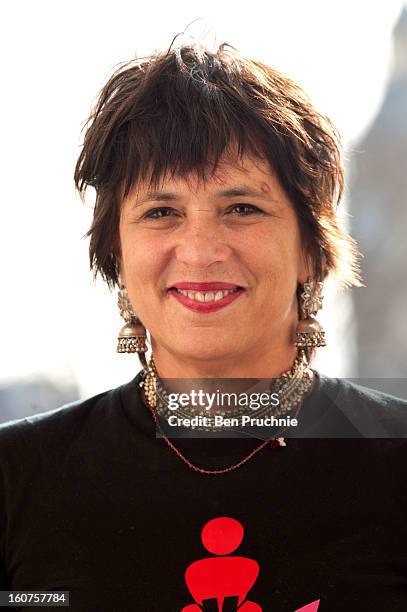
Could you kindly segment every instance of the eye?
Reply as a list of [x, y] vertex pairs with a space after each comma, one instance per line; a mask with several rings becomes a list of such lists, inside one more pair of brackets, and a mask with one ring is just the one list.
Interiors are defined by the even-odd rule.
[[160, 219], [168, 217], [172, 213], [176, 212], [175, 210], [169, 207], [158, 207], [160, 208], [155, 208], [151, 210], [147, 213], [144, 216], [145, 219]]
[[238, 212], [238, 216], [247, 216], [255, 214], [255, 215], [260, 214], [264, 214], [260, 209], [253, 205], [249, 204], [237, 204], [232, 206], [229, 210], [233, 211], [239, 208]]

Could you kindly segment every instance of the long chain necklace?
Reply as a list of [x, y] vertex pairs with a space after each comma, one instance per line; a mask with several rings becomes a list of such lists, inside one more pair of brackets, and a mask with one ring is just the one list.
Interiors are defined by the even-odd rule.
[[[186, 458], [183, 454], [170, 440], [164, 433], [159, 424], [157, 416], [157, 390], [159, 378], [154, 361], [153, 356], [151, 356], [145, 376], [144, 380], [139, 383], [143, 390], [143, 400], [151, 412], [154, 421], [166, 443], [173, 452], [191, 469], [198, 473], [210, 475], [218, 475], [227, 473], [237, 469], [249, 461], [255, 455], [267, 446], [275, 447], [286, 446], [284, 438], [280, 437], [270, 437], [263, 442], [240, 461], [225, 468], [221, 469], [211, 470], [199, 467]], [[291, 369], [281, 375], [279, 379], [286, 379], [288, 384], [295, 378], [298, 382], [298, 388], [294, 395], [293, 403], [297, 408], [295, 415], [296, 417], [300, 409], [302, 401], [311, 388], [313, 383], [313, 372], [309, 366], [307, 360], [303, 351], [300, 351]], [[292, 410], [292, 406], [286, 406], [286, 414]]]

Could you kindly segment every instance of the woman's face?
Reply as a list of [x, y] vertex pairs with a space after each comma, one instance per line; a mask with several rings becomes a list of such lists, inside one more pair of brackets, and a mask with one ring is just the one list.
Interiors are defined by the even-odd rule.
[[225, 358], [240, 364], [249, 359], [278, 355], [286, 349], [292, 351], [297, 318], [297, 282], [303, 283], [308, 275], [303, 254], [299, 226], [294, 208], [267, 163], [247, 156], [238, 163], [223, 162], [215, 174], [203, 184], [191, 177], [188, 182], [180, 178], [164, 179], [158, 192], [149, 193], [146, 184], [137, 184], [123, 202], [120, 223], [121, 263], [121, 281], [127, 288], [132, 306], [151, 335], [154, 354], [167, 355], [184, 362], [191, 360], [225, 363]]

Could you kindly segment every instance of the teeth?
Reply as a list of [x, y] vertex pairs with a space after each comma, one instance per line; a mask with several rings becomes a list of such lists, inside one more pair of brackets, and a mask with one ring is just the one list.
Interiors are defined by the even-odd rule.
[[177, 292], [195, 301], [202, 302], [209, 302], [218, 301], [222, 299], [226, 296], [236, 291], [237, 290], [223, 290], [225, 291], [220, 290], [215, 292], [203, 292], [189, 291], [177, 289]]

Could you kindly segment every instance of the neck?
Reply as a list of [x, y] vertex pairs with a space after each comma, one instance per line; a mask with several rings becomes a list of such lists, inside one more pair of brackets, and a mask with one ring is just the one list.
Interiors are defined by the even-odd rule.
[[192, 379], [217, 378], [277, 378], [291, 368], [297, 356], [297, 349], [292, 343], [278, 349], [265, 351], [258, 347], [255, 352], [249, 354], [217, 357], [210, 359], [197, 359], [173, 354], [162, 347], [153, 347], [153, 356], [158, 375], [162, 378], [187, 378]]

